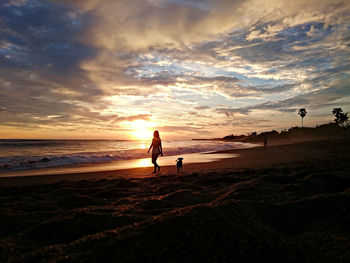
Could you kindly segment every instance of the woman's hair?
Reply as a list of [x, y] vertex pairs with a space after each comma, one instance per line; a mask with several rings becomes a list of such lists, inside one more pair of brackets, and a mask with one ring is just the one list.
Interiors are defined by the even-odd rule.
[[155, 130], [153, 136], [154, 137], [160, 139], [159, 133], [158, 130]]

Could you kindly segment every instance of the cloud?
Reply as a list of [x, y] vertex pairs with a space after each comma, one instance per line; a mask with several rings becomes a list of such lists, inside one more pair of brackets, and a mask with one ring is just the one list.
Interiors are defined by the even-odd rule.
[[248, 115], [251, 111], [256, 110], [272, 110], [282, 112], [295, 112], [298, 108], [303, 107], [320, 108], [326, 106], [336, 106], [337, 104], [336, 100], [342, 97], [350, 96], [350, 91], [344, 88], [350, 83], [349, 80], [347, 83], [343, 83], [337, 86], [300, 95], [282, 100], [278, 101], [270, 101], [262, 103], [241, 108], [217, 108], [216, 111], [224, 114], [228, 116], [237, 113]]
[[[236, 13], [242, 1], [218, 1], [214, 6], [210, 1], [204, 2], [200, 5], [181, 1], [150, 1], [136, 0], [130, 1], [125, 0], [119, 1], [105, 0], [103, 1], [74, 1], [74, 3], [79, 9], [96, 13], [100, 15], [94, 20], [95, 26], [91, 28], [86, 39], [91, 45], [106, 49], [131, 49], [135, 50], [142, 49], [147, 49], [151, 47], [175, 48], [209, 39], [220, 32], [224, 32], [230, 29], [232, 25], [232, 12]], [[71, 2], [66, 1], [67, 4], [71, 4]], [[226, 16], [229, 12], [231, 16]]]
[[210, 109], [210, 107], [208, 106], [196, 106], [198, 107], [194, 107], [194, 109], [199, 110], [203, 110]]

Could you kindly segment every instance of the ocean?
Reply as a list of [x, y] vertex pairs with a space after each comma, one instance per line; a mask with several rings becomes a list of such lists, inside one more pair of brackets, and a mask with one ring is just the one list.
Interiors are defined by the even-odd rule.
[[[125, 160], [133, 160], [147, 158], [150, 156], [147, 152], [151, 141], [121, 140], [14, 140], [0, 140], [0, 174], [4, 172], [13, 171], [66, 166], [115, 162]], [[185, 154], [211, 152], [220, 150], [251, 147], [251, 144], [240, 143], [236, 142], [227, 142], [211, 140], [184, 140], [168, 141], [162, 141], [164, 156], [179, 156]]]

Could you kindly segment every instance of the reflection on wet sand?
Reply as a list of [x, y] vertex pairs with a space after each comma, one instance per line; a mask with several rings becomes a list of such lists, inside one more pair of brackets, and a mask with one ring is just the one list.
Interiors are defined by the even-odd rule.
[[[96, 172], [103, 171], [120, 170], [134, 168], [148, 167], [152, 167], [151, 158], [142, 158], [144, 159], [127, 160], [123, 160], [114, 162], [104, 163], [98, 163], [70, 166], [66, 166], [46, 168], [20, 171], [15, 171], [0, 173], [0, 177], [7, 177], [26, 176], [41, 175], [66, 174], [75, 173]], [[222, 159], [236, 157], [239, 155], [237, 154], [225, 153], [195, 153], [191, 154], [185, 154], [181, 155], [182, 158], [184, 158], [184, 165], [191, 163], [203, 163], [216, 161]], [[160, 166], [171, 166], [176, 164], [176, 160], [179, 156], [164, 156], [159, 158], [159, 162]]]
[[148, 167], [152, 166], [152, 164], [150, 158], [147, 158], [143, 159], [135, 160], [137, 161], [136, 163], [136, 167]]

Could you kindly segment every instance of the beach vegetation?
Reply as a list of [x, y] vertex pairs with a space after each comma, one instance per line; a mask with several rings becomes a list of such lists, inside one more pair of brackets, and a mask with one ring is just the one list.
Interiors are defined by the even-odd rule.
[[305, 108], [301, 108], [298, 110], [298, 114], [301, 116], [302, 120], [302, 128], [303, 126], [303, 120], [307, 113], [306, 109]]
[[[221, 140], [242, 142], [255, 143], [263, 142], [266, 137], [273, 141], [307, 140], [322, 139], [327, 139], [338, 138], [342, 137], [350, 138], [350, 129], [347, 125], [342, 127], [335, 123], [327, 123], [329, 124], [324, 124], [313, 127], [292, 127], [288, 129], [285, 129], [279, 132], [275, 130], [270, 131], [266, 131], [259, 133], [251, 133], [248, 135], [237, 135], [231, 134], [222, 138]], [[343, 117], [345, 122], [346, 117]]]
[[338, 125], [345, 127], [347, 126], [349, 119], [348, 113], [344, 113], [342, 109], [343, 108], [334, 108], [332, 111], [332, 113], [335, 117], [334, 122]]

